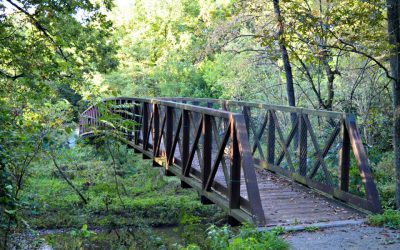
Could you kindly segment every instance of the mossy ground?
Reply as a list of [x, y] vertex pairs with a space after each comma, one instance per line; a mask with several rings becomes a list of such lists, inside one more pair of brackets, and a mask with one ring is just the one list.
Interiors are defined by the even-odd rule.
[[95, 150], [91, 146], [78, 146], [73, 149], [64, 149], [60, 151], [60, 165], [63, 171], [89, 202], [84, 203], [77, 194], [60, 175], [52, 163], [46, 159], [36, 162], [24, 186], [20, 199], [31, 205], [23, 210], [23, 217], [32, 228], [80, 228], [84, 223], [92, 227], [116, 227], [142, 225], [161, 226], [178, 224], [184, 215], [194, 216], [211, 223], [224, 218], [224, 214], [215, 205], [205, 206], [199, 202], [198, 194], [192, 189], [182, 189], [178, 178], [164, 176], [161, 168], [153, 167], [151, 160], [142, 160], [141, 155], [136, 154], [120, 145], [114, 151], [115, 165], [109, 157], [97, 157]]

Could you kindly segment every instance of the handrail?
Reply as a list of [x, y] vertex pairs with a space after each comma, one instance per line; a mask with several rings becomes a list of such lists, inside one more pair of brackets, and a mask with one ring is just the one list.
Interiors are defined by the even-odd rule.
[[268, 104], [261, 102], [255, 102], [239, 101], [227, 100], [207, 98], [195, 98], [175, 97], [171, 98], [167, 97], [161, 97], [157, 99], [168, 100], [177, 102], [188, 101], [195, 102], [214, 103], [223, 104], [227, 106], [232, 105], [244, 107], [244, 106], [249, 107], [254, 107], [266, 109], [272, 109], [287, 112], [302, 113], [312, 115], [316, 115], [335, 118], [338, 118], [346, 115], [346, 113], [342, 112], [331, 111], [323, 110], [318, 110], [306, 108], [298, 107], [285, 106], [281, 105]]

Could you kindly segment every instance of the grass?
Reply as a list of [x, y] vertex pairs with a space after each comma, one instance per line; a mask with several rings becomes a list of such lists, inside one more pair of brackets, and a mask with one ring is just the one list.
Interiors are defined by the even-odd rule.
[[241, 227], [236, 235], [230, 227], [226, 226], [219, 228], [212, 225], [208, 230], [207, 235], [207, 239], [210, 249], [229, 249], [233, 250], [242, 249], [257, 249], [280, 250], [284, 250], [289, 249], [289, 244], [283, 240], [280, 236], [284, 231], [283, 228], [279, 227], [275, 228], [270, 231], [264, 231], [262, 232], [257, 230], [253, 227], [249, 225], [245, 225]]
[[23, 216], [32, 228], [56, 228], [67, 227], [80, 228], [83, 224], [87, 224], [91, 227], [102, 227], [107, 226], [116, 227], [141, 224], [161, 226], [178, 224], [183, 214], [189, 214], [199, 216], [202, 220], [212, 222], [223, 218], [224, 214], [215, 205], [209, 206], [203, 206], [199, 201], [197, 193], [190, 189], [181, 189], [179, 180], [175, 177], [165, 177], [161, 169], [153, 167], [151, 161], [141, 159], [141, 155], [136, 155], [131, 151], [120, 145], [114, 153], [118, 161], [115, 166], [109, 158], [96, 156], [96, 152], [91, 146], [59, 151], [59, 164], [72, 182], [82, 193], [89, 202], [85, 205], [80, 198], [58, 173], [55, 168], [48, 160], [44, 159], [35, 163], [32, 168], [29, 176], [22, 192], [21, 200], [30, 205], [23, 210]]
[[319, 230], [320, 228], [316, 226], [306, 226], [304, 229], [304, 231], [309, 232], [314, 232]]
[[373, 226], [381, 226], [388, 227], [394, 229], [400, 229], [400, 211], [391, 209], [386, 209], [383, 214], [370, 215], [367, 219], [368, 224], [372, 225]]

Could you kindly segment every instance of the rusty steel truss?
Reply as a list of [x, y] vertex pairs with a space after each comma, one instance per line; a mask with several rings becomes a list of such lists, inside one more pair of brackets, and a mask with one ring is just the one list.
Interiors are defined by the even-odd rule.
[[[260, 169], [267, 169], [268, 171], [306, 186], [350, 206], [364, 211], [381, 212], [381, 206], [364, 147], [353, 115], [344, 113], [247, 102], [189, 98], [156, 98], [154, 99], [119, 97], [107, 99], [86, 109], [80, 116], [80, 136], [89, 136], [105, 129], [117, 131], [116, 136], [137, 152], [141, 152], [145, 158], [153, 159], [154, 165], [163, 166], [167, 175], [175, 175], [182, 181], [182, 187], [191, 187], [199, 191], [201, 201], [205, 204], [214, 203], [221, 207], [236, 221], [246, 221], [259, 225], [268, 225], [267, 201], [260, 194], [259, 183]], [[120, 126], [110, 126], [103, 119], [105, 113], [116, 114], [121, 117]], [[133, 121], [132, 125], [126, 125], [125, 120]]]

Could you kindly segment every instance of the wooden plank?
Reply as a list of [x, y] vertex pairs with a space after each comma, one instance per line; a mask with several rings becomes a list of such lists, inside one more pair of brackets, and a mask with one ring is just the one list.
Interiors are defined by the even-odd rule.
[[256, 167], [269, 170], [275, 173], [277, 173], [288, 178], [320, 192], [328, 197], [333, 197], [353, 205], [360, 209], [360, 208], [365, 210], [372, 211], [371, 208], [372, 208], [371, 203], [367, 200], [352, 194], [337, 189], [331, 186], [321, 183], [300, 175], [296, 173], [293, 173], [278, 166], [273, 165], [269, 164], [261, 159], [254, 159], [255, 164]]

